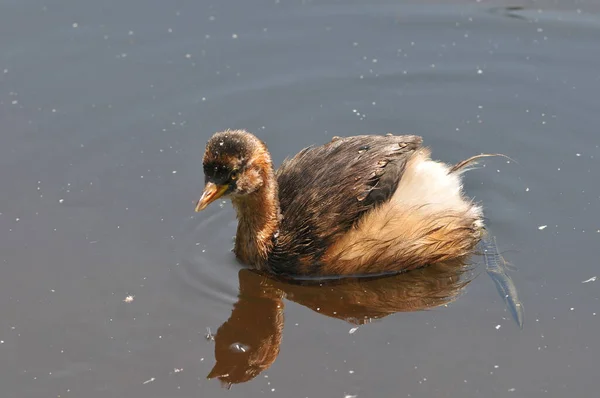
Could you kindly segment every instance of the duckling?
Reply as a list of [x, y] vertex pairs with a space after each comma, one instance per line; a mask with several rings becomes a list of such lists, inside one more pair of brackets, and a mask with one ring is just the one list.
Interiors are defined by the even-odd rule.
[[270, 154], [265, 143], [246, 130], [227, 130], [213, 134], [207, 144], [203, 159], [205, 187], [195, 209], [197, 213], [222, 196], [230, 198], [237, 215], [238, 222], [234, 252], [239, 261], [261, 271], [294, 276], [363, 275], [402, 272], [439, 262], [463, 258], [469, 255], [482, 236], [484, 228], [482, 208], [464, 196], [460, 172], [484, 154], [475, 156], [452, 166], [431, 159], [429, 149], [422, 146], [422, 138], [414, 135], [363, 135], [347, 137], [335, 137], [325, 145], [306, 148], [274, 170]]

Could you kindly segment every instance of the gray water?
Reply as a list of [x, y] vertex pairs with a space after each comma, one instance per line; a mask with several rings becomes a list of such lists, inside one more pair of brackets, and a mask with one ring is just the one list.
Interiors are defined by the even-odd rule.
[[[600, 84], [600, 7], [592, 1], [299, 1], [286, 0], [156, 1], [2, 1], [0, 5], [0, 380], [2, 397], [406, 397], [591, 397], [597, 395], [600, 279], [596, 249], [600, 243], [600, 138], [597, 131]], [[230, 204], [214, 204], [199, 215], [192, 212], [203, 183], [201, 156], [206, 142], [213, 132], [227, 128], [248, 128], [268, 144], [276, 164], [308, 145], [325, 143], [335, 135], [390, 132], [420, 134], [436, 158], [451, 163], [482, 152], [502, 152], [516, 161], [491, 157], [465, 176], [465, 190], [484, 206], [488, 226], [505, 258], [518, 269], [510, 273], [525, 309], [525, 325], [520, 329], [486, 273], [481, 257], [474, 257], [470, 284], [457, 286], [460, 276], [427, 271], [369, 287], [301, 287], [262, 281], [243, 270], [230, 253], [236, 223]], [[229, 390], [207, 376], [215, 364], [215, 344], [230, 344], [229, 365], [244, 373], [244, 350], [255, 350], [254, 343], [270, 347], [276, 360]], [[232, 331], [218, 331], [215, 342], [205, 338], [207, 326], [213, 334], [231, 316], [241, 285], [248, 286], [235, 308]], [[352, 301], [371, 291], [383, 311]], [[412, 296], [428, 298], [408, 305]]]

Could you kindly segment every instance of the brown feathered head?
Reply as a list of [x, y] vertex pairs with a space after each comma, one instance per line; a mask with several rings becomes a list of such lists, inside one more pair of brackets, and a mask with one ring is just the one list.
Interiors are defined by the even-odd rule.
[[203, 193], [196, 206], [197, 213], [204, 209], [211, 203], [221, 197], [239, 195], [249, 195], [260, 189], [268, 178], [268, 173], [272, 173], [272, 163], [266, 145], [255, 136], [243, 130], [227, 130], [213, 135], [207, 144], [203, 160], [203, 166], [205, 178], [205, 187]]

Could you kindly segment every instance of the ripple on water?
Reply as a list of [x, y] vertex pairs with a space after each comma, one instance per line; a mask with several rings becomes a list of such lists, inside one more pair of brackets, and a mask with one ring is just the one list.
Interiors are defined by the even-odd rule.
[[182, 291], [221, 304], [230, 304], [236, 299], [238, 291], [237, 277], [240, 267], [231, 251], [236, 229], [236, 222], [233, 213], [215, 206], [215, 209], [210, 209], [188, 220], [184, 226], [180, 235], [176, 241], [175, 254], [178, 264], [174, 271], [181, 286]]

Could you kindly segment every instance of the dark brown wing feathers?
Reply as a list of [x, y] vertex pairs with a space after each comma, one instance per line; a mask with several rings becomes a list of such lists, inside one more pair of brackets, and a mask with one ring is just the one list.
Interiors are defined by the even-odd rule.
[[318, 270], [320, 258], [331, 244], [354, 225], [364, 213], [389, 200], [397, 188], [407, 161], [415, 150], [419, 149], [422, 143], [421, 136], [385, 136], [363, 135], [344, 138], [336, 138], [326, 145], [307, 148], [283, 163], [277, 172], [282, 219], [279, 236], [269, 259], [270, 266], [277, 272], [284, 273], [293, 270], [304, 272], [313, 272]]

